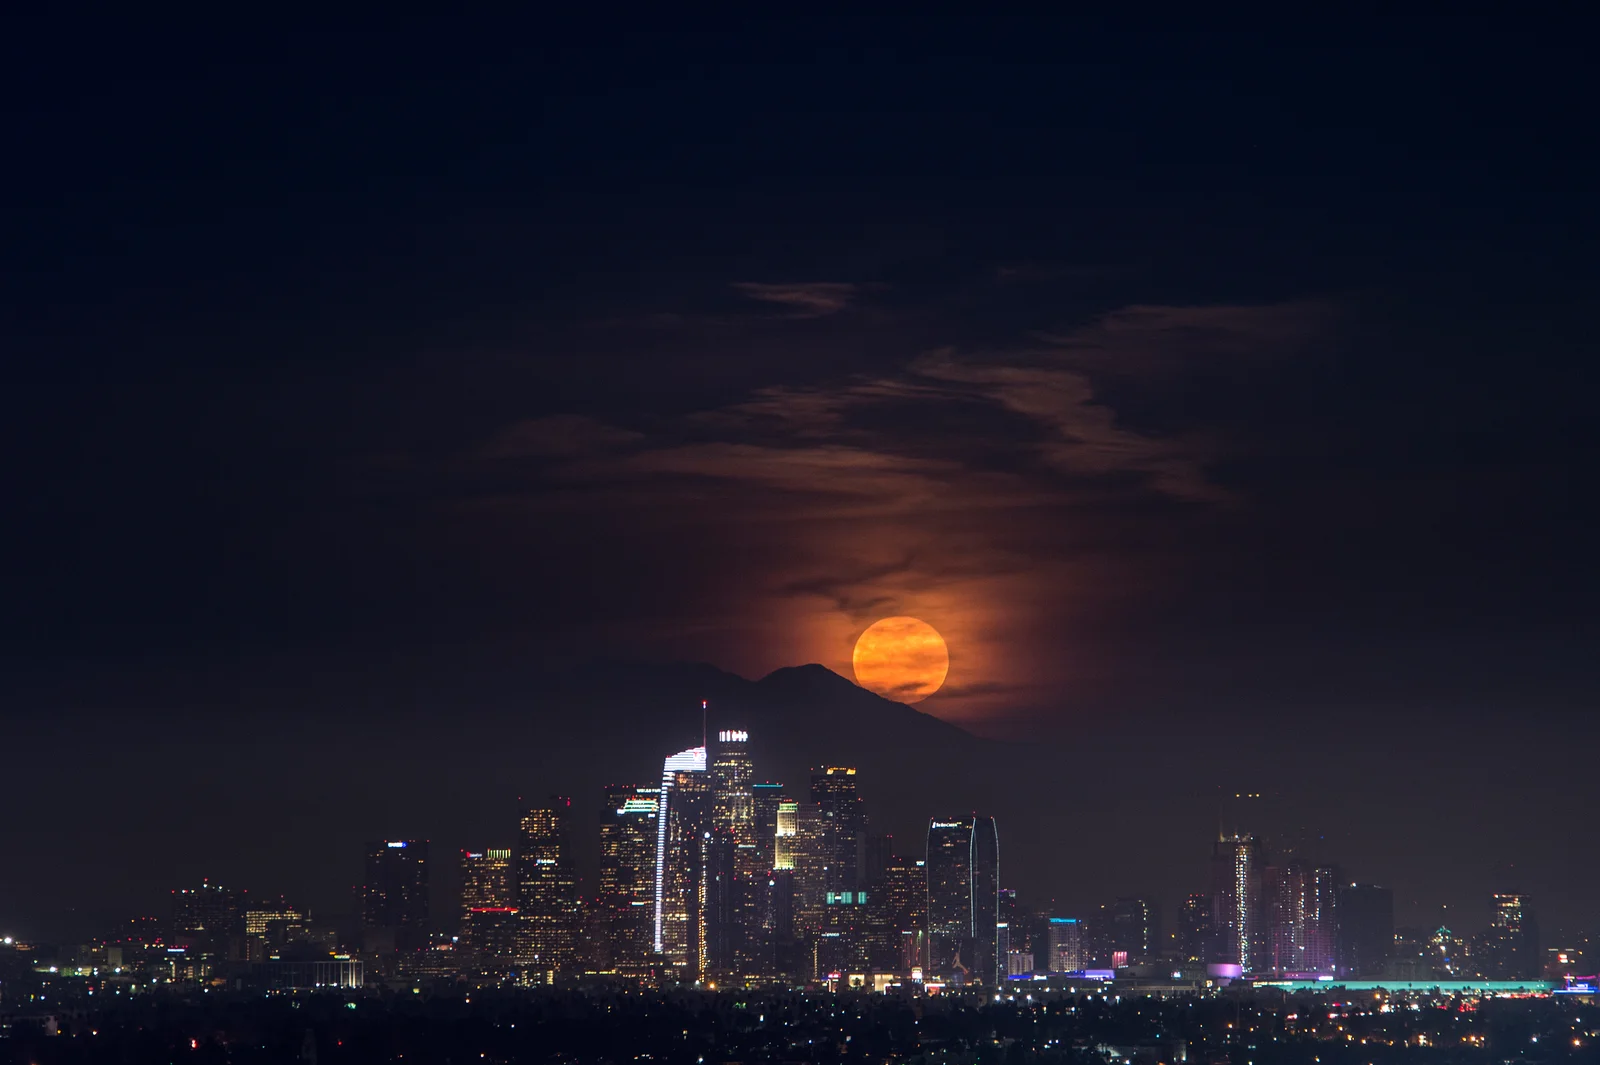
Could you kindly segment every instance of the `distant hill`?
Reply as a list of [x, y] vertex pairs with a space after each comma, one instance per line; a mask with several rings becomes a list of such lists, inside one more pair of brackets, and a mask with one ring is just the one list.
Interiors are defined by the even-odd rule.
[[[1410, 809], [1418, 776], [1431, 770], [1415, 751], [1457, 751], [1449, 766], [1470, 765], [1480, 750], [1433, 736], [1427, 746], [1392, 741], [1335, 715], [1283, 715], [1270, 724], [1305, 736], [1305, 757], [1277, 765], [1263, 760], [1255, 731], [1224, 713], [1125, 713], [1104, 721], [1064, 704], [1047, 741], [1011, 744], [982, 739], [916, 709], [886, 700], [815, 664], [786, 668], [754, 681], [704, 664], [534, 663], [517, 647], [494, 654], [439, 647], [433, 654], [195, 663], [191, 669], [161, 662], [115, 674], [60, 669], [41, 682], [0, 689], [4, 779], [29, 815], [0, 819], [0, 851], [21, 875], [0, 878], [0, 931], [74, 938], [132, 912], [166, 914], [173, 889], [209, 878], [266, 895], [283, 893], [324, 913], [349, 912], [362, 872], [363, 840], [405, 836], [432, 840], [440, 922], [451, 924], [458, 849], [513, 845], [520, 802], [570, 795], [580, 873], [594, 885], [602, 788], [607, 783], [655, 784], [665, 756], [701, 741], [701, 699], [709, 702], [707, 729], [747, 729], [758, 774], [805, 798], [813, 766], [856, 765], [872, 831], [892, 833], [899, 853], [921, 856], [928, 819], [981, 811], [998, 817], [1002, 880], [1042, 906], [1054, 897], [1073, 914], [1122, 894], [1158, 894], [1172, 907], [1187, 892], [1204, 889], [1221, 798], [1247, 782], [1270, 797], [1248, 811], [1248, 827], [1299, 840], [1362, 879], [1418, 885], [1417, 897], [1479, 898], [1493, 886], [1484, 878], [1465, 893], [1433, 868], [1430, 847], [1441, 832], [1467, 852], [1478, 823], [1464, 814], [1403, 831], [1394, 829], [1394, 809]], [[1486, 809], [1504, 798], [1493, 791], [1449, 794], [1453, 810]], [[1551, 778], [1545, 802], [1557, 808], [1559, 779]]]
[[[701, 700], [709, 703], [704, 729], [712, 738], [722, 729], [747, 730], [758, 779], [783, 783], [789, 795], [805, 798], [812, 768], [830, 765], [856, 766], [874, 829], [912, 836], [933, 812], [959, 812], [978, 802], [988, 775], [979, 768], [996, 745], [906, 705], [886, 700], [817, 664], [785, 668], [754, 681], [705, 665], [605, 664], [545, 678], [536, 700], [551, 707], [527, 715], [539, 742], [518, 744], [496, 755], [495, 777], [549, 782], [548, 789], [572, 794], [579, 808], [588, 808], [605, 781], [648, 783], [658, 780], [664, 756], [701, 743]], [[934, 811], [929, 802], [950, 804]]]
[[[1023, 886], [1079, 868], [1078, 858], [1128, 831], [1142, 796], [1106, 784], [1116, 765], [1056, 746], [1019, 746], [985, 740], [912, 707], [884, 699], [817, 664], [785, 668], [753, 681], [704, 664], [593, 663], [556, 668], [507, 655], [463, 659], [442, 653], [431, 659], [393, 657], [357, 662], [224, 664], [146, 684], [133, 673], [111, 688], [62, 686], [18, 699], [11, 737], [25, 756], [13, 767], [19, 793], [46, 794], [60, 782], [57, 754], [71, 752], [73, 787], [96, 803], [96, 817], [70, 824], [74, 847], [62, 854], [59, 824], [48, 818], [17, 818], [0, 827], [0, 848], [40, 876], [0, 888], [0, 912], [43, 913], [47, 928], [84, 928], [89, 917], [165, 911], [173, 888], [207, 877], [262, 893], [285, 893], [325, 913], [349, 912], [366, 839], [408, 837], [432, 840], [440, 922], [453, 921], [458, 849], [513, 845], [520, 806], [556, 794], [570, 796], [580, 875], [594, 884], [602, 790], [607, 783], [655, 784], [665, 756], [701, 742], [701, 700], [709, 703], [704, 728], [747, 730], [758, 779], [781, 782], [792, 797], [806, 798], [813, 767], [854, 765], [872, 831], [892, 833], [899, 853], [922, 856], [928, 819], [982, 811], [999, 817], [1003, 878]], [[73, 736], [90, 728], [103, 739], [91, 752], [77, 752]], [[1206, 840], [1203, 822], [1194, 835], [1197, 854]], [[1097, 873], [1132, 877], [1118, 866]]]
[[[706, 665], [618, 665], [591, 667], [555, 680], [544, 696], [580, 708], [620, 727], [627, 737], [609, 736], [607, 746], [622, 742], [627, 750], [647, 757], [655, 773], [664, 755], [700, 743], [702, 699], [709, 703], [705, 727], [710, 736], [723, 729], [748, 730], [758, 774], [798, 784], [810, 767], [829, 764], [900, 765], [909, 755], [958, 757], [982, 741], [952, 724], [874, 694], [822, 666], [813, 664], [778, 670], [754, 682]], [[582, 746], [582, 736], [569, 737]]]
[[[93, 688], [71, 677], [14, 703], [35, 708], [14, 721], [18, 750], [67, 751], [79, 729], [92, 729], [111, 741], [75, 762], [78, 778], [104, 790], [106, 800], [93, 822], [71, 826], [79, 846], [32, 898], [0, 899], [25, 911], [60, 901], [101, 914], [124, 898], [165, 907], [171, 887], [203, 876], [301, 898], [324, 911], [350, 908], [349, 886], [360, 882], [363, 839], [429, 837], [447, 908], [457, 848], [512, 845], [519, 805], [557, 794], [571, 796], [581, 872], [591, 877], [597, 860], [600, 796], [606, 783], [656, 784], [665, 756], [701, 742], [703, 700], [709, 704], [705, 728], [746, 730], [759, 779], [783, 782], [792, 796], [806, 797], [813, 766], [856, 765], [873, 830], [895, 832], [898, 850], [920, 854], [926, 819], [980, 805], [986, 788], [980, 753], [994, 746], [928, 714], [881, 698], [817, 664], [787, 668], [753, 681], [704, 664], [592, 663], [555, 668], [510, 654], [466, 658], [444, 655], [322, 663], [295, 660], [210, 665], [192, 672], [132, 672]], [[23, 819], [0, 834], [18, 860], [42, 861], [56, 850], [56, 825]], [[35, 757], [19, 768], [19, 786], [44, 790], [55, 783], [50, 760]], [[137, 804], [112, 798], [136, 780]]]

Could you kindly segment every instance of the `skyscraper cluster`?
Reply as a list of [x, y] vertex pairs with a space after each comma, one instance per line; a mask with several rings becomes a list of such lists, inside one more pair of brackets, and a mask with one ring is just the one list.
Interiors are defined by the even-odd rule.
[[1312, 977], [1330, 976], [1339, 971], [1338, 936], [1338, 909], [1339, 875], [1336, 868], [1293, 857], [1278, 863], [1268, 863], [1262, 843], [1252, 835], [1220, 834], [1212, 846], [1209, 921], [1199, 912], [1199, 899], [1192, 898], [1185, 908], [1185, 950], [1191, 958], [1233, 968], [1239, 972]]
[[[354, 927], [318, 922], [283, 899], [251, 901], [245, 893], [206, 882], [174, 893], [170, 925], [133, 925], [113, 944], [128, 957], [155, 957], [173, 979], [197, 977], [219, 965], [354, 965], [381, 979], [432, 977], [545, 984], [573, 974], [605, 974], [673, 985], [736, 985], [762, 982], [1000, 986], [1008, 978], [1147, 970], [1151, 977], [1248, 978], [1535, 979], [1545, 966], [1532, 907], [1521, 893], [1494, 894], [1488, 929], [1465, 937], [1447, 927], [1395, 928], [1393, 892], [1380, 886], [1345, 882], [1337, 868], [1292, 852], [1275, 854], [1255, 835], [1221, 832], [1210, 844], [1209, 891], [1183, 897], [1168, 935], [1154, 898], [1126, 895], [1098, 908], [1024, 907], [1016, 891], [1003, 887], [998, 822], [982, 814], [935, 816], [910, 848], [871, 827], [855, 766], [816, 766], [800, 788], [757, 779], [748, 732], [724, 729], [696, 746], [665, 755], [648, 781], [605, 786], [598, 822], [579, 823], [570, 797], [555, 796], [521, 805], [510, 845], [460, 851], [460, 925], [452, 937], [433, 906], [431, 848], [427, 839], [384, 839], [368, 844]], [[591, 889], [581, 894], [574, 844], [597, 832], [600, 868]], [[341, 966], [316, 977], [342, 982], [358, 978]]]
[[1179, 952], [1186, 961], [1205, 961], [1245, 975], [1294, 977], [1381, 976], [1415, 979], [1473, 976], [1497, 979], [1533, 979], [1541, 975], [1537, 925], [1523, 895], [1493, 894], [1489, 930], [1465, 940], [1445, 927], [1424, 930], [1395, 928], [1393, 891], [1380, 886], [1341, 882], [1338, 868], [1293, 856], [1271, 861], [1263, 843], [1256, 836], [1224, 833], [1212, 845], [1210, 896], [1190, 896], [1183, 905]]
[[[466, 967], [482, 973], [516, 972], [524, 979], [547, 980], [568, 972], [608, 972], [669, 982], [706, 984], [770, 979], [847, 981], [877, 972], [992, 983], [1004, 975], [1006, 944], [1001, 931], [998, 833], [993, 817], [930, 821], [924, 854], [896, 854], [891, 837], [871, 833], [854, 766], [816, 767], [802, 792], [756, 778], [747, 731], [722, 730], [704, 744], [664, 756], [657, 781], [605, 787], [598, 832], [601, 864], [594, 896], [581, 904], [573, 866], [571, 802], [558, 797], [524, 809], [515, 848], [463, 852], [461, 934], [454, 945]], [[405, 874], [427, 850], [421, 840], [373, 847], [371, 914], [397, 930], [408, 927], [409, 915], [388, 902], [416, 896]]]
[[[982, 815], [932, 819], [914, 854], [896, 853], [891, 836], [872, 833], [853, 766], [819, 766], [801, 794], [756, 778], [745, 731], [721, 731], [712, 742], [666, 756], [658, 782], [607, 786], [598, 827], [601, 859], [596, 893], [581, 905], [573, 866], [571, 801], [557, 797], [524, 809], [516, 848], [463, 852], [461, 932], [453, 947], [461, 969], [545, 981], [573, 972], [608, 973], [672, 983], [870, 980], [878, 976], [994, 986], [1011, 976], [1124, 969], [1204, 967], [1212, 977], [1303, 978], [1357, 977], [1533, 979], [1541, 970], [1537, 925], [1525, 895], [1494, 894], [1488, 930], [1465, 938], [1447, 929], [1395, 929], [1392, 890], [1342, 881], [1338, 868], [1289, 853], [1275, 858], [1255, 835], [1221, 834], [1211, 843], [1210, 891], [1183, 898], [1171, 936], [1163, 934], [1160, 907], [1148, 897], [1120, 897], [1108, 905], [1077, 913], [1022, 909], [1015, 891], [1002, 888], [997, 821]], [[416, 949], [427, 927], [427, 841], [398, 839], [371, 845], [363, 899], [367, 951]], [[235, 923], [240, 907], [228, 894], [204, 885], [179, 898], [179, 925], [199, 940]]]

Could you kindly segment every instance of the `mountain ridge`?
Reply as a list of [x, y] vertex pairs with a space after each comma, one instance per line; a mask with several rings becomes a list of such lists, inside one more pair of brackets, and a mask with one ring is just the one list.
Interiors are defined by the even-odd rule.
[[[334, 885], [360, 883], [363, 839], [430, 838], [441, 862], [457, 847], [511, 846], [521, 806], [555, 795], [570, 796], [579, 865], [588, 877], [597, 865], [601, 799], [607, 784], [658, 784], [664, 758], [724, 729], [746, 730], [758, 780], [782, 782], [789, 797], [808, 799], [811, 773], [820, 766], [854, 765], [874, 832], [894, 832], [900, 850], [920, 855], [929, 815], [959, 814], [987, 803], [991, 763], [1012, 765], [1013, 755], [932, 715], [881, 697], [816, 663], [779, 668], [753, 681], [705, 663], [569, 663], [555, 670], [508, 655], [496, 658], [369, 661], [335, 672], [313, 661], [236, 663], [188, 676], [182, 685], [119, 685], [112, 691], [65, 687], [31, 703], [38, 710], [18, 740], [34, 751], [71, 750], [74, 732], [95, 727], [107, 738], [106, 753], [74, 763], [85, 780], [107, 787], [104, 815], [82, 829], [78, 863], [49, 866], [54, 828], [45, 820], [15, 819], [0, 835], [13, 859], [53, 870], [39, 883], [38, 898], [12, 900], [13, 905], [93, 912], [115, 905], [160, 906], [174, 884], [210, 878], [280, 891], [336, 913], [349, 897]], [[141, 774], [141, 804], [113, 801], [130, 766], [152, 761], [183, 765], [183, 772]], [[56, 784], [54, 760], [37, 757], [16, 766], [17, 786], [44, 792]], [[133, 844], [149, 808], [162, 809], [166, 830], [156, 843]], [[358, 762], [382, 784], [355, 790], [341, 786]], [[233, 736], [250, 734], [253, 761], [241, 764]]]

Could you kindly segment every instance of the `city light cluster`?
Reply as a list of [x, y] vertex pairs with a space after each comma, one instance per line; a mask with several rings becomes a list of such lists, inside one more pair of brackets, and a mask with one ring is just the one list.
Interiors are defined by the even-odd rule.
[[[1447, 929], [1396, 929], [1391, 889], [1347, 881], [1334, 866], [1294, 853], [1272, 855], [1254, 835], [1221, 834], [1212, 842], [1209, 890], [1184, 897], [1169, 932], [1152, 897], [1125, 897], [1081, 913], [1026, 906], [1003, 881], [999, 824], [992, 816], [936, 814], [910, 849], [871, 829], [855, 766], [818, 766], [803, 790], [756, 779], [748, 730], [724, 728], [706, 743], [664, 756], [657, 781], [605, 786], [598, 826], [577, 825], [569, 796], [525, 804], [509, 845], [463, 849], [457, 857], [462, 892], [453, 932], [433, 901], [434, 860], [428, 839], [384, 839], [368, 843], [354, 922], [316, 921], [301, 907], [208, 882], [174, 891], [171, 915], [137, 919], [115, 934], [56, 958], [49, 971], [103, 979], [106, 992], [231, 980], [272, 989], [462, 980], [473, 986], [523, 986], [612, 977], [662, 987], [911, 988], [924, 995], [978, 987], [1004, 995], [1111, 983], [1131, 993], [1183, 994], [1245, 984], [1294, 991], [1337, 985], [1474, 988], [1491, 993], [1543, 993], [1583, 986], [1584, 950], [1576, 944], [1542, 953], [1531, 906], [1520, 893], [1496, 894], [1487, 929], [1466, 937]], [[581, 892], [573, 844], [582, 831], [598, 831], [601, 861], [593, 891]], [[43, 972], [44, 955], [5, 938], [0, 963]]]

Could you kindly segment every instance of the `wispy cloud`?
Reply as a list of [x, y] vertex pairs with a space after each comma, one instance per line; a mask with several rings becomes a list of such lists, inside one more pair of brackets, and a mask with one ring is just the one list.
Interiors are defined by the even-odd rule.
[[592, 483], [597, 491], [627, 491], [634, 482], [648, 482], [654, 495], [668, 489], [671, 480], [727, 487], [725, 498], [748, 503], [747, 515], [767, 512], [767, 505], [800, 508], [800, 520], [850, 515], [948, 511], [976, 507], [1000, 509], [1139, 497], [1191, 504], [1224, 502], [1230, 492], [1210, 476], [1209, 465], [1220, 456], [1216, 441], [1175, 428], [1133, 427], [1102, 397], [1097, 381], [1134, 378], [1157, 390], [1203, 361], [1271, 358], [1289, 349], [1327, 313], [1319, 304], [1259, 307], [1130, 307], [1017, 349], [968, 352], [946, 347], [915, 358], [894, 375], [849, 379], [819, 386], [761, 388], [739, 401], [694, 414], [649, 434], [574, 414], [531, 419], [509, 425], [482, 448], [485, 457], [535, 457], [554, 460], [563, 480]]
[[[1037, 641], [1040, 620], [1112, 601], [1136, 579], [1121, 541], [1125, 514], [1165, 513], [1169, 526], [1232, 501], [1237, 494], [1213, 472], [1237, 442], [1193, 428], [1207, 420], [1185, 402], [1193, 374], [1239, 375], [1291, 355], [1330, 312], [1319, 304], [1208, 308], [1133, 306], [1011, 348], [930, 350], [890, 371], [809, 385], [762, 386], [731, 402], [639, 429], [572, 415], [525, 420], [508, 426], [481, 449], [481, 458], [533, 457], [525, 509], [574, 515], [585, 508], [638, 524], [629, 541], [663, 552], [659, 566], [675, 565], [671, 552], [702, 552], [728, 600], [796, 636], [774, 665], [812, 657], [848, 673], [849, 643], [867, 622], [890, 613], [929, 617], [955, 647], [947, 702], [958, 716], [1011, 697], [1032, 682], [1008, 656], [1013, 641]], [[847, 306], [851, 286], [743, 286], [752, 296], [814, 317]], [[1117, 406], [1130, 396], [1159, 397], [1131, 419]], [[503, 477], [494, 482], [497, 506], [517, 498]], [[1062, 588], [1073, 589], [1068, 602], [1039, 600]]]
[[942, 355], [918, 362], [916, 373], [976, 394], [1040, 427], [1045, 432], [1034, 446], [1040, 456], [1055, 469], [1087, 477], [1126, 476], [1143, 480], [1152, 491], [1175, 499], [1220, 500], [1225, 494], [1206, 478], [1202, 455], [1193, 441], [1131, 431], [1120, 426], [1113, 409], [1097, 401], [1090, 378], [1057, 360], [1043, 365], [1010, 365], [973, 361]]
[[856, 284], [837, 282], [763, 283], [753, 282], [734, 283], [735, 289], [754, 300], [778, 305], [789, 310], [791, 318], [814, 318], [835, 314], [849, 307], [860, 291]]

